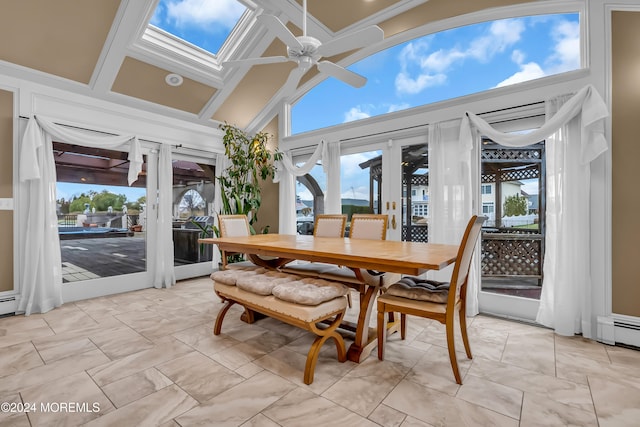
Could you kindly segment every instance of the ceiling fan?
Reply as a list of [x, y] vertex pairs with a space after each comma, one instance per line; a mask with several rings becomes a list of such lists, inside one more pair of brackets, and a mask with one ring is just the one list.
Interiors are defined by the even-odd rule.
[[287, 57], [283, 56], [261, 57], [227, 61], [223, 62], [223, 66], [252, 65], [291, 62], [296, 62], [299, 66], [292, 70], [282, 89], [283, 97], [288, 98], [294, 93], [303, 75], [315, 65], [320, 73], [329, 75], [357, 88], [363, 87], [368, 79], [343, 67], [327, 60], [319, 60], [324, 57], [329, 57], [365, 46], [383, 40], [384, 36], [382, 29], [374, 25], [342, 35], [324, 43], [313, 37], [307, 35], [307, 0], [303, 0], [303, 35], [297, 37], [284, 25], [282, 21], [273, 15], [263, 14], [255, 18], [264, 25], [287, 46]]

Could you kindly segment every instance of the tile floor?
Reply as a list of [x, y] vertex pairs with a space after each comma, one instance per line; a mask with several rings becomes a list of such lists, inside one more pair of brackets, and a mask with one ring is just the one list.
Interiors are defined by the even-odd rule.
[[227, 315], [221, 336], [212, 336], [211, 329], [221, 303], [213, 294], [210, 278], [182, 281], [170, 290], [150, 289], [67, 304], [43, 315], [0, 318], [0, 401], [14, 411], [28, 405], [29, 412], [0, 412], [0, 426], [237, 426], [562, 426], [640, 426], [640, 351], [608, 346], [576, 337], [560, 337], [545, 329], [484, 316], [470, 319], [470, 337], [475, 359], [471, 361], [460, 355], [464, 386], [455, 385], [447, 356], [443, 328], [437, 323], [411, 317], [406, 342], [396, 334], [389, 337], [386, 361], [380, 362], [373, 353], [360, 364], [336, 362], [334, 345], [324, 345], [311, 386], [301, 382], [305, 359], [311, 340], [308, 333], [267, 318], [249, 326], [239, 320], [240, 308]]

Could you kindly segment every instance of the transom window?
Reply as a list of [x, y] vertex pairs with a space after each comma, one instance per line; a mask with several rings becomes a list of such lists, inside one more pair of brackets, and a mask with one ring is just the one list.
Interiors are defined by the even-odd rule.
[[368, 78], [367, 84], [358, 90], [332, 78], [328, 78], [312, 89], [292, 108], [292, 133], [294, 134], [397, 111], [575, 70], [581, 68], [580, 13], [568, 13], [512, 18], [480, 23], [431, 34], [394, 46], [355, 63], [348, 68]]

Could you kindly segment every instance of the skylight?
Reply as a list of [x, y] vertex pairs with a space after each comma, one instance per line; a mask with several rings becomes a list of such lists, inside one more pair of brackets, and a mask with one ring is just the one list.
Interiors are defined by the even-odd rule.
[[218, 52], [247, 8], [238, 1], [234, 0], [160, 0], [151, 20], [150, 24], [165, 31], [186, 42], [203, 49], [214, 55]]

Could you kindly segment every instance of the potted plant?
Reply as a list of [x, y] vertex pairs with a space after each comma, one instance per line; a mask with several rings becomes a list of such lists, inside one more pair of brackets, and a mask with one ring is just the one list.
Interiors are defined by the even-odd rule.
[[[257, 214], [261, 204], [261, 183], [268, 178], [273, 178], [275, 174], [274, 160], [281, 160], [282, 153], [277, 152], [271, 153], [267, 147], [270, 135], [264, 132], [259, 132], [252, 136], [235, 126], [225, 123], [218, 127], [224, 131], [223, 142], [225, 149], [225, 154], [231, 162], [217, 179], [221, 189], [222, 206], [220, 214], [238, 214], [247, 215], [252, 233], [256, 234], [253, 225], [258, 219]], [[265, 227], [261, 232], [268, 232], [268, 227]]]

